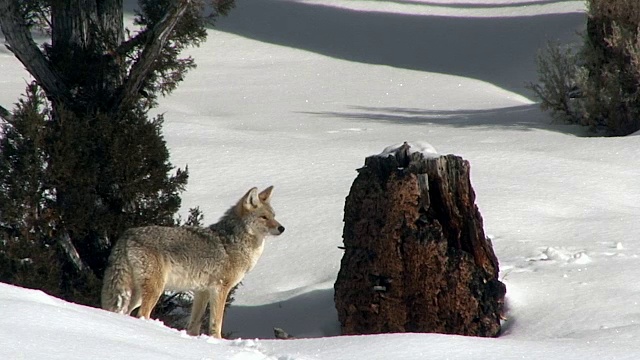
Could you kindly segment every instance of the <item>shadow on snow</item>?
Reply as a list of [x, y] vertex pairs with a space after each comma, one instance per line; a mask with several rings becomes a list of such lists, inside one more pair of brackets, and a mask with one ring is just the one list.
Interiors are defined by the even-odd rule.
[[444, 3], [414, 0], [397, 1], [391, 0], [385, 0], [385, 2], [407, 5], [420, 5], [433, 7], [465, 9], [497, 9], [512, 8], [547, 5], [566, 2], [568, 0], [548, 0], [544, 1], [536, 0], [513, 3], [490, 3], [486, 4], [474, 3], [456, 2]]
[[545, 117], [548, 115], [542, 114], [538, 104], [530, 104], [503, 108], [471, 110], [466, 109], [460, 110], [435, 110], [414, 108], [370, 107], [354, 106], [350, 108], [354, 111], [334, 112], [304, 112], [319, 117], [330, 117], [351, 120], [357, 120], [389, 123], [403, 125], [417, 125], [424, 124], [443, 125], [462, 128], [475, 127], [507, 128], [521, 130], [541, 129], [583, 136], [587, 135], [586, 129], [575, 125], [554, 124], [550, 117], [548, 122], [541, 121], [541, 116]]
[[216, 29], [261, 41], [305, 50], [345, 60], [454, 75], [482, 80], [525, 96], [531, 96], [530, 91], [525, 89], [525, 83], [537, 81], [535, 60], [538, 49], [543, 48], [549, 40], [568, 42], [576, 39], [576, 33], [585, 26], [585, 13], [552, 14], [533, 16], [482, 18], [415, 15], [352, 10], [316, 4], [269, 0], [241, 0], [227, 18], [219, 18]]
[[301, 294], [284, 301], [256, 306], [230, 305], [225, 316], [223, 332], [230, 332], [232, 338], [274, 338], [273, 327], [281, 328], [293, 336], [298, 337], [312, 337], [335, 336], [340, 334], [339, 325], [333, 298], [335, 289], [315, 290]]

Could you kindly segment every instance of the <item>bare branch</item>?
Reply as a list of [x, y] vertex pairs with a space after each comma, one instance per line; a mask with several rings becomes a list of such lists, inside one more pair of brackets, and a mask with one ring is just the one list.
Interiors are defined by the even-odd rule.
[[65, 231], [58, 236], [58, 241], [61, 246], [68, 257], [68, 258], [74, 265], [78, 271], [83, 272], [87, 271], [88, 267], [84, 263], [81, 258], [77, 250], [73, 244], [68, 233]]
[[8, 110], [2, 106], [0, 104], [0, 118], [7, 122], [7, 123], [11, 123], [12, 122], [14, 117], [12, 113]]
[[119, 110], [132, 104], [133, 101], [142, 88], [144, 81], [152, 70], [153, 64], [160, 54], [174, 28], [186, 11], [192, 0], [176, 0], [168, 10], [163, 19], [154, 26], [150, 33], [146, 34], [146, 43], [139, 59], [135, 62], [130, 71], [128, 80], [125, 83], [118, 104]]
[[141, 45], [148, 41], [148, 37], [150, 30], [146, 29], [141, 32], [127, 40], [121, 43], [118, 47], [115, 52], [119, 56], [126, 56], [130, 51], [136, 47]]
[[49, 97], [63, 101], [69, 98], [69, 93], [68, 89], [59, 73], [54, 70], [33, 40], [29, 30], [21, 17], [17, 6], [18, 2], [14, 0], [0, 0], [0, 27], [4, 35], [9, 48], [45, 91]]

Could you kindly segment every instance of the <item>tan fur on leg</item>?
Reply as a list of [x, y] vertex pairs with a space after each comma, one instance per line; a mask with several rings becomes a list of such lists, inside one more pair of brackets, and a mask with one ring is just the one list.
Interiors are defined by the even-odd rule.
[[164, 283], [158, 280], [154, 281], [152, 280], [148, 280], [141, 285], [141, 289], [142, 303], [138, 315], [139, 317], [143, 317], [149, 319], [152, 311], [163, 292], [164, 288]]
[[193, 303], [190, 318], [189, 324], [187, 330], [188, 334], [195, 336], [199, 335], [201, 326], [202, 317], [206, 309], [207, 304], [210, 296], [208, 291], [199, 291], [194, 293]]

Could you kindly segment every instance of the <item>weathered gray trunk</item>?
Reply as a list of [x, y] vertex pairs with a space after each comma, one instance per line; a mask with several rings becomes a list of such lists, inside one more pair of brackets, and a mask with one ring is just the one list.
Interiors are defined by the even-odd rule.
[[459, 157], [451, 155], [429, 158], [420, 153], [410, 154], [406, 145], [395, 156], [385, 157], [373, 156], [367, 158], [351, 188], [345, 204], [343, 241], [345, 250], [335, 287], [335, 301], [343, 334], [362, 334], [396, 332], [430, 332], [482, 336], [497, 336], [500, 332], [500, 321], [506, 288], [498, 279], [498, 261], [483, 229], [482, 218], [475, 204], [475, 195], [470, 183], [468, 162]]
[[122, 0], [57, 0], [52, 3], [51, 9], [52, 39], [49, 57], [53, 66], [61, 71], [67, 86], [77, 92], [77, 97], [87, 99], [80, 100], [81, 104], [70, 104], [75, 106], [82, 106], [85, 101], [93, 103], [98, 109], [105, 112], [113, 106], [113, 99], [116, 91], [123, 85], [125, 68], [120, 65], [115, 55], [124, 38], [123, 11]]
[[52, 4], [51, 22], [52, 26], [52, 47], [77, 47], [83, 49], [89, 49], [92, 45], [103, 44], [109, 44], [115, 48], [122, 42], [124, 37], [122, 0], [54, 0]]

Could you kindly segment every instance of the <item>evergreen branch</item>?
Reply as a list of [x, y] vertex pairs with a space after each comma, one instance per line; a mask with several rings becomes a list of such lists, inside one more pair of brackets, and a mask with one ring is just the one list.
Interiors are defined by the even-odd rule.
[[181, 18], [185, 13], [192, 0], [176, 0], [168, 10], [164, 18], [155, 25], [150, 33], [146, 34], [146, 43], [139, 59], [133, 64], [127, 80], [124, 85], [121, 95], [116, 107], [118, 112], [132, 104], [141, 90], [145, 80], [153, 69], [153, 64], [157, 59], [168, 40], [173, 30]]
[[31, 35], [29, 30], [20, 14], [18, 7], [18, 2], [14, 0], [0, 0], [0, 27], [8, 44], [7, 47], [25, 67], [38, 83], [45, 91], [49, 97], [63, 101], [69, 100], [70, 96], [69, 90], [60, 74], [52, 68], [42, 52], [38, 48]]

